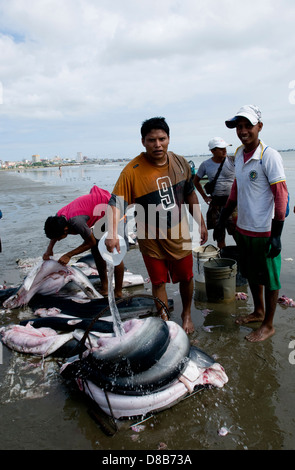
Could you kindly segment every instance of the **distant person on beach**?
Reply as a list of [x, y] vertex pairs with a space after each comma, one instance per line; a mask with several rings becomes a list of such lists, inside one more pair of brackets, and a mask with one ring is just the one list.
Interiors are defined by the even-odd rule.
[[[168, 151], [170, 136], [169, 128], [164, 118], [156, 117], [145, 121], [142, 125], [141, 130], [142, 143], [146, 150], [131, 161], [123, 170], [114, 188], [109, 205], [108, 223], [110, 239], [106, 239], [106, 246], [111, 253], [115, 247], [119, 252], [119, 244], [117, 234], [117, 224], [129, 205], [135, 204], [138, 241], [143, 258], [152, 283], [152, 294], [168, 307], [168, 301], [166, 289], [166, 282], [179, 283], [182, 303], [182, 327], [188, 333], [195, 331], [191, 316], [191, 306], [193, 291], [193, 263], [191, 241], [184, 205], [187, 204], [189, 211], [197, 222], [199, 227], [201, 244], [205, 243], [207, 239], [207, 230], [201, 213], [197, 196], [193, 184], [190, 166], [185, 158]], [[159, 314], [163, 319], [168, 320], [167, 315], [161, 304], [155, 301]], [[113, 232], [109, 229], [113, 226]]]
[[223, 233], [225, 222], [236, 206], [238, 215], [236, 233], [235, 237], [240, 253], [241, 272], [248, 280], [254, 303], [254, 312], [249, 315], [240, 317], [235, 321], [239, 324], [246, 324], [252, 322], [261, 322], [261, 326], [245, 337], [251, 342], [262, 341], [272, 336], [275, 332], [273, 322], [280, 288], [281, 248], [281, 235], [283, 228], [288, 198], [288, 193], [283, 163], [281, 156], [277, 151], [266, 145], [259, 138], [259, 134], [263, 127], [261, 112], [256, 105], [244, 105], [234, 117], [226, 122], [227, 128], [236, 128], [236, 132], [243, 145], [237, 149], [235, 160], [235, 171], [236, 177], [227, 203], [221, 214], [219, 221], [214, 231], [214, 239], [219, 240]]
[[[79, 197], [58, 211], [56, 215], [47, 218], [44, 228], [46, 236], [51, 240], [42, 258], [47, 261], [53, 254], [53, 248], [57, 241], [64, 239], [69, 235], [79, 235], [83, 238], [84, 242], [76, 248], [63, 255], [58, 261], [64, 265], [68, 264], [71, 258], [90, 249], [95, 261], [100, 278], [101, 284], [101, 295], [108, 295], [108, 281], [106, 263], [99, 252], [96, 239], [91, 229], [99, 220], [101, 228], [106, 221], [104, 217], [106, 213], [106, 209], [111, 196], [109, 192], [94, 185], [89, 194]], [[115, 267], [115, 297], [122, 297], [122, 288], [124, 272], [124, 265], [122, 261], [121, 264]], [[98, 229], [95, 233], [99, 233]], [[101, 234], [103, 236], [103, 229]]]
[[[212, 153], [212, 157], [202, 162], [198, 169], [194, 179], [194, 185], [205, 201], [209, 206], [206, 216], [207, 231], [215, 228], [221, 212], [227, 201], [235, 176], [234, 161], [234, 157], [227, 155], [227, 147], [231, 145], [227, 143], [220, 137], [215, 137], [208, 142], [209, 149]], [[236, 219], [237, 215], [236, 212], [229, 217], [226, 224], [226, 228], [229, 235], [233, 235], [235, 231]], [[220, 249], [225, 247], [225, 230], [224, 235], [218, 242], [218, 246]], [[200, 181], [204, 176], [208, 176], [208, 183], [203, 187]], [[206, 194], [206, 189], [208, 193]]]

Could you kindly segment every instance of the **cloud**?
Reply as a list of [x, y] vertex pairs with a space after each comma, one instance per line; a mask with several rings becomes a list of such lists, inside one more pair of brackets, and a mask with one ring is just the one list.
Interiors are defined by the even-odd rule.
[[[211, 134], [226, 133], [222, 122], [243, 104], [253, 102], [261, 106], [271, 125], [274, 113], [287, 122], [293, 119], [294, 109], [288, 100], [288, 83], [295, 78], [292, 34], [295, 17], [294, 0], [266, 0], [242, 2], [235, 0], [140, 0], [115, 0], [110, 1], [80, 0], [0, 0], [0, 80], [3, 86], [3, 103], [0, 107], [1, 127], [8, 134], [21, 126], [38, 143], [42, 132], [46, 146], [53, 138], [58, 122], [65, 130], [66, 139], [62, 149], [69, 145], [71, 131], [80, 125], [89, 141], [94, 142], [93, 133], [101, 138], [101, 148], [110, 151], [111, 141], [104, 142], [105, 129], [114, 126], [119, 133], [113, 145], [114, 153], [121, 151], [132, 152], [132, 136], [142, 120], [157, 114], [166, 115], [176, 131], [176, 145], [187, 151], [205, 149]], [[282, 144], [285, 138], [292, 140], [283, 130], [272, 145]], [[13, 150], [8, 136], [4, 141], [6, 151]], [[88, 152], [96, 153], [93, 143]], [[22, 134], [17, 131], [17, 137], [21, 143]], [[34, 132], [34, 127], [39, 130], [38, 139]], [[76, 132], [73, 136], [76, 143]]]

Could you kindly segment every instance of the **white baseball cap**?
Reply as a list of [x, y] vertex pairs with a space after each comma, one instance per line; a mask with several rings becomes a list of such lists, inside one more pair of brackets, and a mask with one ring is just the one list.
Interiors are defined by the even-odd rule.
[[244, 117], [249, 120], [252, 125], [255, 125], [259, 123], [257, 122], [261, 122], [261, 112], [259, 108], [255, 105], [243, 105], [237, 113], [233, 118], [226, 121], [225, 122], [226, 126], [229, 128], [235, 128], [237, 123], [237, 119], [240, 117]]
[[225, 148], [232, 145], [227, 143], [220, 137], [215, 137], [209, 141], [208, 145], [210, 150], [214, 149], [215, 148]]

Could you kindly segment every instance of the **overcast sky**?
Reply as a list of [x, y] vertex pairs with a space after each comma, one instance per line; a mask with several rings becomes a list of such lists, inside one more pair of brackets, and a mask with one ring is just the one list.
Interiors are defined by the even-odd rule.
[[143, 120], [155, 116], [165, 116], [171, 130], [170, 149], [182, 155], [208, 153], [208, 141], [215, 136], [221, 136], [237, 147], [239, 143], [234, 130], [227, 129], [224, 124], [243, 104], [257, 104], [262, 112], [264, 127], [260, 138], [277, 149], [295, 148], [295, 33], [295, 0], [25, 0], [0, 0], [0, 94], [0, 160], [31, 159], [32, 153], [51, 158], [57, 155], [66, 158], [76, 157], [77, 151], [90, 157], [134, 157], [143, 150], [140, 138], [140, 127]]

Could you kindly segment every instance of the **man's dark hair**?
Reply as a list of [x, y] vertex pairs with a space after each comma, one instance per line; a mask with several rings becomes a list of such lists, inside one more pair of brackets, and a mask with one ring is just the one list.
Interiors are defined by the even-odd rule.
[[44, 226], [44, 230], [46, 235], [49, 239], [57, 239], [61, 238], [64, 234], [65, 227], [69, 224], [68, 223], [67, 221], [64, 217], [60, 216], [51, 216], [47, 218], [47, 219]]
[[166, 122], [164, 117], [155, 117], [145, 121], [142, 123], [141, 132], [142, 139], [144, 139], [149, 132], [154, 129], [160, 129], [166, 132], [169, 138], [169, 135], [170, 132], [168, 124]]

